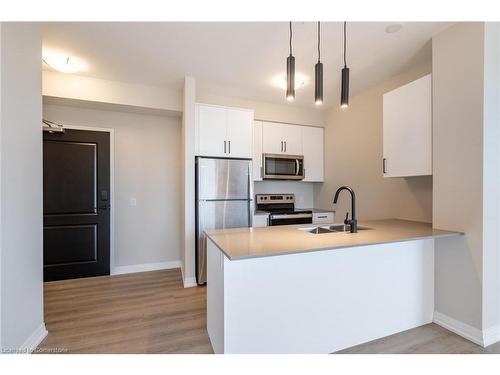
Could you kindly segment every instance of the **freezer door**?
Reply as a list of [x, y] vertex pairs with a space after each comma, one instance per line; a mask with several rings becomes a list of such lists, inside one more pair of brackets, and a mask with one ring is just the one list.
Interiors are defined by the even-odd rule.
[[212, 229], [239, 228], [244, 227], [249, 227], [251, 218], [251, 200], [233, 200], [229, 201], [199, 201], [198, 214], [197, 253], [197, 280], [200, 285], [206, 282], [206, 248], [207, 248], [205, 231]]
[[251, 197], [251, 160], [223, 159], [218, 159], [198, 158], [197, 163], [197, 184], [198, 199], [250, 199]]

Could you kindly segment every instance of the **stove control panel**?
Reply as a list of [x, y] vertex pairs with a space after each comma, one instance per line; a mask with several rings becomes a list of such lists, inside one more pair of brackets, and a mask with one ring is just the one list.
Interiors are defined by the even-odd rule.
[[294, 194], [257, 194], [256, 196], [256, 200], [257, 204], [268, 204], [289, 203], [295, 203], [295, 198]]

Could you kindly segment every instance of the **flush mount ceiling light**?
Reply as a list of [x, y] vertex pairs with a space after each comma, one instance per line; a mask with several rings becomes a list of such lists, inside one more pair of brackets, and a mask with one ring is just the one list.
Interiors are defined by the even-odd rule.
[[295, 59], [292, 53], [292, 23], [290, 20], [289, 27], [289, 55], [286, 62], [287, 70], [286, 85], [287, 83], [286, 94], [286, 99], [290, 101], [295, 100]]
[[65, 54], [60, 52], [50, 51], [44, 51], [43, 54], [42, 61], [55, 70], [60, 72], [69, 74], [74, 73], [85, 70], [86, 66], [84, 62], [80, 59], [76, 57]]
[[320, 106], [323, 102], [323, 65], [320, 61], [321, 54], [320, 49], [320, 22], [318, 22], [318, 61], [315, 65], [315, 104]]
[[395, 33], [399, 31], [403, 28], [403, 24], [399, 23], [390, 23], [392, 24], [388, 24], [385, 29], [385, 32], [390, 34]]
[[346, 22], [344, 22], [344, 68], [342, 69], [341, 82], [341, 108], [347, 108], [349, 103], [349, 68], [347, 67], [346, 60]]

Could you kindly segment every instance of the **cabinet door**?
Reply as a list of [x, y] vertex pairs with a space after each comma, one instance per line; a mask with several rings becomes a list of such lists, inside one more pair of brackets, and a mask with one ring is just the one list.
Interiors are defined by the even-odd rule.
[[324, 181], [324, 128], [303, 126], [302, 129], [302, 143], [304, 159], [305, 177], [303, 181], [318, 182]]
[[288, 125], [278, 123], [268, 122], [263, 122], [263, 153], [280, 154], [284, 152], [284, 143], [286, 127]]
[[285, 143], [284, 146], [284, 153], [291, 155], [303, 155], [302, 140], [302, 130], [303, 126], [293, 125], [283, 125], [283, 133], [282, 137]]
[[254, 121], [253, 132], [253, 177], [254, 181], [261, 181], [262, 179], [262, 138], [263, 126], [262, 121]]
[[268, 216], [266, 215], [255, 215], [253, 216], [252, 227], [267, 227], [268, 225]]
[[198, 105], [198, 129], [199, 155], [204, 156], [218, 156], [223, 157], [227, 156], [227, 143], [225, 148], [224, 142], [227, 141], [226, 132], [226, 109], [219, 107], [202, 105]]
[[431, 74], [383, 95], [383, 159], [384, 177], [400, 177], [426, 175], [432, 175], [432, 119], [431, 108], [432, 104], [431, 91]]
[[230, 109], [226, 109], [227, 117], [227, 156], [237, 158], [246, 158], [251, 159], [253, 155], [253, 144], [252, 140], [253, 128], [253, 118], [254, 116], [253, 111], [248, 110]]

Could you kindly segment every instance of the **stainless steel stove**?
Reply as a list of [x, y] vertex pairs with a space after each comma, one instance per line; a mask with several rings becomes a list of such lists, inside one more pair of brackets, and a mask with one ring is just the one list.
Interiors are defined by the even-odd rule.
[[256, 201], [257, 209], [269, 213], [269, 226], [297, 224], [311, 224], [313, 215], [311, 210], [299, 209], [295, 209], [295, 198], [294, 194], [256, 194]]

